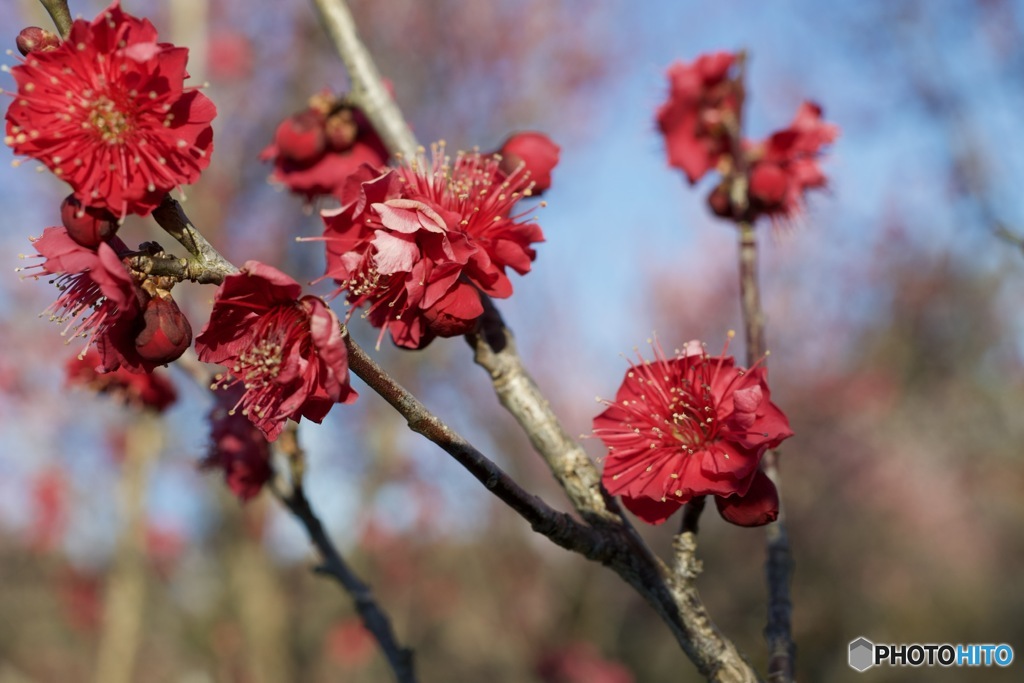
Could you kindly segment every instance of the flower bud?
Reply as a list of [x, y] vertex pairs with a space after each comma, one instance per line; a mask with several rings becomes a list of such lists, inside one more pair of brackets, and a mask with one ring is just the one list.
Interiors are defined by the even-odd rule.
[[750, 527], [766, 525], [776, 520], [779, 512], [779, 499], [777, 491], [773, 483], [764, 472], [759, 470], [746, 494], [742, 496], [733, 495], [728, 497], [715, 496], [715, 502], [720, 514], [726, 521], [739, 526]]
[[280, 155], [296, 163], [303, 164], [312, 162], [324, 153], [326, 146], [326, 139], [323, 122], [320, 114], [312, 110], [307, 110], [287, 118], [280, 123], [275, 133], [275, 142]]
[[171, 297], [157, 295], [148, 300], [143, 315], [144, 325], [142, 330], [135, 339], [136, 350], [140, 357], [153, 363], [162, 364], [171, 362], [180, 357], [192, 343], [192, 331], [188, 320]]
[[94, 250], [103, 242], [107, 241], [116, 234], [119, 227], [116, 216], [106, 209], [93, 207], [85, 206], [72, 194], [64, 199], [61, 206], [61, 216], [62, 222], [70, 237], [80, 245]]
[[710, 208], [715, 215], [727, 219], [732, 218], [732, 205], [729, 194], [727, 183], [722, 183], [714, 188], [708, 196], [707, 201]]
[[551, 172], [558, 163], [560, 148], [547, 135], [537, 132], [527, 131], [514, 134], [505, 141], [499, 151], [503, 158], [500, 167], [504, 173], [511, 174], [520, 164], [524, 164], [530, 175], [529, 179], [534, 182], [533, 195], [539, 195], [551, 186]]
[[20, 32], [16, 39], [16, 44], [19, 51], [23, 56], [27, 56], [30, 52], [35, 52], [51, 50], [57, 48], [61, 43], [59, 36], [55, 34], [38, 27], [27, 27]]

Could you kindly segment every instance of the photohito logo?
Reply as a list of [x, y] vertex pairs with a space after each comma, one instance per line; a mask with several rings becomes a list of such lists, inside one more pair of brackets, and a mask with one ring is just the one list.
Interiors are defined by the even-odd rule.
[[988, 667], [993, 666], [1008, 667], [1014, 659], [1013, 647], [1004, 644], [875, 644], [863, 637], [859, 637], [849, 643], [849, 666], [861, 673], [875, 665], [904, 666], [926, 666]]

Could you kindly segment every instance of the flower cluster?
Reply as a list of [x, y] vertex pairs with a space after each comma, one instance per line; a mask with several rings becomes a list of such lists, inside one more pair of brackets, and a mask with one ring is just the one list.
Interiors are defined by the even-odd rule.
[[61, 293], [49, 310], [51, 319], [66, 325], [62, 334], [85, 338], [87, 346], [95, 344], [101, 363], [100, 372], [110, 372], [122, 368], [131, 372], [146, 372], [177, 359], [191, 343], [192, 331], [188, 321], [171, 297], [168, 284], [159, 279], [131, 273], [121, 260], [121, 254], [127, 252], [125, 245], [115, 237], [99, 244], [95, 250], [82, 246], [70, 238], [66, 229], [51, 226], [33, 243], [43, 262], [23, 270], [37, 270], [30, 275], [37, 278], [50, 274]]
[[275, 133], [274, 141], [261, 152], [260, 160], [273, 162], [274, 169], [270, 179], [309, 200], [322, 196], [340, 197], [348, 177], [365, 163], [375, 167], [385, 164], [389, 156], [382, 142], [363, 114], [344, 100], [322, 92], [311, 98], [307, 109], [289, 117], [280, 123]]
[[393, 170], [382, 171], [365, 166], [351, 176], [344, 190], [340, 210], [324, 212], [327, 265], [325, 277], [333, 278], [348, 295], [348, 301], [354, 308], [367, 303], [366, 318], [384, 334], [388, 331], [397, 345], [407, 348], [422, 348], [436, 337], [451, 337], [470, 331], [483, 310], [479, 292], [502, 299], [511, 295], [512, 285], [506, 272], [508, 267], [522, 275], [529, 271], [536, 254], [531, 245], [544, 240], [541, 228], [524, 213], [512, 214], [519, 199], [531, 195], [534, 184], [525, 161], [506, 171], [501, 169], [501, 156], [459, 152], [453, 163], [444, 153], [443, 144], [434, 147], [431, 162], [422, 155]]
[[821, 106], [805, 101], [800, 106], [793, 121], [788, 128], [775, 132], [764, 141], [749, 145], [746, 151], [749, 161], [749, 186], [750, 208], [754, 213], [772, 216], [793, 216], [801, 210], [806, 189], [825, 187], [828, 181], [817, 163], [821, 147], [834, 141], [839, 133], [835, 125], [823, 123]]
[[742, 63], [742, 55], [721, 52], [699, 57], [692, 65], [677, 63], [669, 68], [670, 97], [658, 110], [657, 121], [665, 139], [669, 164], [682, 170], [692, 185], [713, 169], [721, 171], [722, 179], [707, 198], [716, 215], [736, 221], [753, 221], [762, 215], [778, 219], [792, 218], [802, 210], [804, 193], [809, 189], [825, 187], [827, 180], [818, 163], [822, 148], [837, 139], [838, 127], [822, 122], [820, 106], [810, 102], [801, 104], [793, 123], [760, 142], [743, 139], [741, 133], [743, 85], [738, 66]]
[[273, 267], [250, 260], [238, 273], [225, 278], [216, 295], [210, 319], [195, 341], [200, 361], [225, 365], [227, 372], [219, 376], [215, 386], [226, 387], [241, 384], [245, 390], [235, 405], [271, 440], [276, 439], [289, 418], [297, 421], [302, 417], [320, 423], [335, 403], [350, 403], [358, 397], [349, 384], [347, 353], [338, 319], [322, 300], [313, 296], [301, 296], [302, 287], [291, 278]]
[[601, 480], [610, 494], [620, 496], [625, 506], [644, 521], [659, 525], [693, 497], [714, 495], [720, 512], [727, 521], [744, 526], [757, 526], [776, 519], [779, 500], [773, 484], [759, 468], [762, 455], [792, 435], [786, 416], [771, 402], [764, 367], [739, 368], [730, 356], [711, 357], [698, 341], [689, 342], [670, 359], [655, 345], [655, 360], [631, 364], [613, 402], [593, 421], [594, 433], [609, 448]]
[[18, 87], [7, 113], [6, 143], [17, 153], [39, 160], [72, 187], [76, 199], [84, 206], [110, 211], [120, 218], [130, 213], [148, 215], [171, 189], [194, 181], [208, 164], [213, 145], [211, 123], [217, 111], [211, 101], [194, 88], [185, 88], [187, 49], [159, 42], [153, 24], [123, 12], [117, 0], [93, 21], [75, 20], [67, 39], [55, 47], [46, 37], [30, 37], [18, 45], [28, 53], [22, 63], [11, 70]]

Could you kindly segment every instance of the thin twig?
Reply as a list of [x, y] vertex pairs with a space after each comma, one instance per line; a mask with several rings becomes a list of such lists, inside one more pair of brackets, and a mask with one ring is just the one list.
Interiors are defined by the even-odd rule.
[[[769, 653], [768, 679], [774, 683], [791, 683], [795, 670], [795, 645], [792, 638], [791, 625], [792, 604], [790, 594], [791, 573], [793, 565], [781, 496], [781, 484], [778, 467], [778, 451], [767, 451], [762, 461], [762, 468], [778, 489], [780, 500], [778, 519], [766, 528], [767, 557], [765, 566], [768, 594], [768, 610], [765, 636]], [[739, 226], [739, 251], [740, 293], [746, 342], [746, 359], [749, 368], [759, 361], [763, 364], [766, 350], [764, 317], [760, 297], [756, 232], [749, 222], [740, 222]]]
[[387, 615], [377, 602], [370, 587], [358, 577], [341, 555], [305, 496], [302, 479], [305, 457], [298, 440], [294, 423], [289, 423], [278, 442], [278, 446], [291, 463], [291, 492], [286, 494], [274, 490], [279, 499], [303, 525], [321, 557], [322, 564], [315, 569], [317, 573], [333, 578], [351, 596], [365, 628], [374, 636], [399, 683], [416, 683], [413, 651], [400, 645]]

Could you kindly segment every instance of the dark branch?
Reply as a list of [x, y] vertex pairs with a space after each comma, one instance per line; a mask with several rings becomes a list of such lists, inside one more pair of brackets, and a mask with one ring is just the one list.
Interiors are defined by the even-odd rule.
[[295, 424], [291, 422], [281, 437], [278, 446], [288, 459], [291, 466], [291, 492], [287, 495], [275, 490], [279, 499], [303, 525], [321, 557], [322, 564], [316, 568], [317, 573], [332, 578], [351, 596], [365, 628], [374, 636], [381, 648], [399, 683], [416, 683], [413, 651], [400, 645], [386, 613], [377, 603], [370, 587], [355, 574], [341, 555], [312, 508], [304, 492], [302, 480], [305, 458], [296, 436]]

